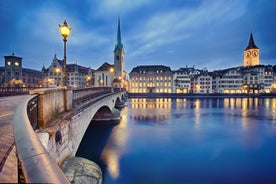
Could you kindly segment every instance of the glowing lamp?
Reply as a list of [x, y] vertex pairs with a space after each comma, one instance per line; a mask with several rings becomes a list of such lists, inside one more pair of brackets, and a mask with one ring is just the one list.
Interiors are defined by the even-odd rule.
[[61, 35], [64, 37], [65, 40], [70, 34], [71, 29], [68, 25], [66, 21], [67, 20], [65, 20], [63, 25], [59, 25]]

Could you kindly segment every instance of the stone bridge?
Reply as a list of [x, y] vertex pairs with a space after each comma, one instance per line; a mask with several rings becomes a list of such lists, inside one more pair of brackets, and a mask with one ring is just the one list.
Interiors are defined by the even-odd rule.
[[126, 92], [115, 90], [108, 88], [92, 88], [88, 89], [74, 90], [63, 88], [56, 88], [54, 89], [44, 89], [34, 90], [30, 92], [32, 96], [25, 102], [19, 105], [15, 114], [14, 127], [15, 140], [20, 166], [21, 166], [25, 182], [32, 182], [63, 183], [68, 181], [58, 166], [62, 161], [68, 157], [75, 156], [82, 139], [92, 119], [98, 119], [111, 120], [119, 118], [119, 109], [122, 105], [126, 97]]

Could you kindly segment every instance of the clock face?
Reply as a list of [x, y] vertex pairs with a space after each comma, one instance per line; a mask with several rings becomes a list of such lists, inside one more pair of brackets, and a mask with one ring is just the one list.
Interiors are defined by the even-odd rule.
[[253, 56], [257, 56], [258, 54], [258, 52], [257, 51], [253, 51]]
[[19, 63], [17, 62], [15, 62], [15, 66], [19, 66]]
[[246, 55], [246, 57], [250, 57], [251, 53], [249, 52], [247, 52]]
[[8, 65], [10, 66], [11, 65], [11, 61], [8, 61], [7, 64]]

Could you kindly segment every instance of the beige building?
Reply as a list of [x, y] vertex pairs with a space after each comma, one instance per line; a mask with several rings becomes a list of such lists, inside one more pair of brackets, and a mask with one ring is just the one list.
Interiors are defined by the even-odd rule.
[[[66, 66], [67, 80], [67, 85], [75, 88], [82, 87], [88, 87], [93, 85], [93, 70], [90, 68], [86, 67], [76, 64], [67, 64]], [[46, 69], [44, 66], [43, 73], [44, 78], [43, 81], [43, 86], [45, 87], [49, 87], [62, 86], [63, 77], [63, 60], [59, 60], [55, 55], [50, 66]]]
[[132, 70], [129, 75], [130, 79], [130, 83], [129, 92], [134, 93], [172, 93], [173, 91], [173, 73], [169, 67], [161, 65], [147, 65], [143, 66], [138, 66], [132, 69]]
[[206, 94], [212, 93], [212, 76], [207, 72], [202, 72], [204, 73], [195, 76], [191, 78], [191, 93]]

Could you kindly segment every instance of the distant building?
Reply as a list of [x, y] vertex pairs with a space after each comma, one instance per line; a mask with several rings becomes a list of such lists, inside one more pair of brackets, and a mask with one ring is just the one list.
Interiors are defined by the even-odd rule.
[[181, 68], [175, 71], [174, 70], [173, 81], [173, 92], [176, 93], [190, 93], [191, 91], [191, 78], [202, 73], [202, 70], [196, 69], [193, 67], [188, 67], [184, 68]]
[[114, 65], [109, 64], [109, 63], [106, 62], [100, 66], [96, 71], [95, 69], [94, 76], [94, 80], [95, 78], [94, 85], [96, 87], [111, 87], [114, 79]]
[[244, 51], [244, 67], [250, 66], [254, 66], [259, 65], [260, 61], [259, 63], [259, 49], [256, 45], [253, 38], [253, 34], [251, 32], [248, 44]]
[[244, 92], [242, 87], [243, 85], [243, 76], [241, 72], [241, 67], [234, 67], [236, 68], [232, 68], [221, 70], [213, 71], [212, 74], [213, 77], [212, 82], [212, 88], [214, 93], [242, 93]]
[[173, 73], [170, 67], [161, 65], [148, 65], [144, 66], [138, 66], [132, 69], [132, 70], [129, 75], [130, 79], [130, 84], [129, 91], [132, 93], [172, 93], [173, 91]]
[[117, 84], [115, 85], [120, 85], [120, 84], [125, 87], [127, 83], [126, 73], [124, 70], [124, 50], [121, 36], [120, 19], [119, 17], [118, 20], [117, 37], [115, 47], [113, 53], [114, 51], [114, 75], [115, 75], [114, 79], [116, 79], [115, 83]]
[[[93, 70], [90, 68], [82, 66], [75, 64], [67, 64], [66, 66], [67, 80], [69, 86], [78, 88], [79, 87], [88, 87], [93, 85], [93, 80], [94, 82], [93, 75]], [[62, 85], [63, 67], [63, 60], [59, 60], [55, 55], [50, 66], [46, 69], [43, 69], [43, 76], [44, 78], [43, 82], [44, 82], [43, 86], [46, 87], [51, 87], [60, 86]]]
[[247, 93], [269, 93], [272, 91], [273, 77], [273, 69], [271, 65], [255, 65], [257, 66], [245, 67], [241, 68], [241, 72], [243, 76], [243, 88], [246, 94]]
[[191, 93], [206, 94], [212, 93], [212, 76], [207, 72], [203, 72], [203, 73], [196, 75], [195, 76], [191, 78]]
[[0, 67], [0, 85], [4, 87], [40, 87], [40, 83], [42, 78], [42, 72], [36, 70], [24, 68], [22, 66], [22, 58], [20, 57], [15, 56], [14, 53], [10, 56], [4, 56], [5, 60], [5, 65], [4, 67]]

